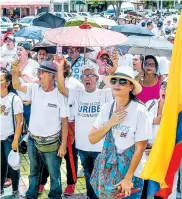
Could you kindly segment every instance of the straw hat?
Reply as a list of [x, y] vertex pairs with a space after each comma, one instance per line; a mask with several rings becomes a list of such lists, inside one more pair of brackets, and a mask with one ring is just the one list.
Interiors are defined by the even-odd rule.
[[136, 81], [135, 78], [134, 72], [132, 68], [129, 66], [122, 66], [124, 67], [119, 67], [113, 75], [106, 76], [105, 75], [103, 80], [104, 82], [107, 86], [111, 86], [110, 81], [110, 79], [114, 77], [119, 78], [125, 79], [128, 80], [133, 83], [134, 87], [133, 91], [132, 92], [133, 95], [137, 95], [138, 94], [142, 91], [142, 87], [139, 82]]

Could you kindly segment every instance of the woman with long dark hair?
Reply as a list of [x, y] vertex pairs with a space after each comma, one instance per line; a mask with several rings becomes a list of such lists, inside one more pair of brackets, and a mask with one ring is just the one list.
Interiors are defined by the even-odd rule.
[[159, 67], [157, 59], [152, 55], [148, 55], [144, 57], [143, 65], [142, 63], [143, 72], [139, 73], [138, 77], [136, 77], [136, 78], [141, 85], [142, 87], [142, 92], [137, 95], [136, 97], [144, 103], [145, 103], [150, 100], [155, 99], [159, 99], [160, 84], [163, 77], [158, 75], [158, 71]]
[[20, 198], [18, 189], [20, 176], [20, 170], [14, 170], [9, 166], [8, 165], [8, 156], [11, 150], [17, 151], [18, 149], [18, 141], [21, 134], [23, 117], [23, 105], [21, 99], [16, 95], [11, 91], [13, 91], [12, 82], [12, 77], [10, 73], [4, 68], [0, 69], [1, 92], [1, 102], [0, 100], [1, 112], [0, 116], [1, 124], [1, 134], [0, 138], [1, 148], [1, 185], [0, 194], [3, 195], [4, 191], [3, 192], [3, 188], [7, 174], [7, 170], [9, 169], [10, 175], [10, 177], [12, 181], [12, 185], [13, 193], [11, 198], [16, 199]]
[[[124, 193], [124, 196], [128, 199], [140, 199], [143, 186], [143, 180], [139, 178], [139, 176], [145, 163], [145, 154], [143, 154], [147, 145], [148, 135], [150, 128], [148, 120], [148, 114], [145, 106], [138, 101], [135, 97], [136, 94], [140, 93], [142, 89], [140, 84], [134, 79], [134, 72], [131, 67], [123, 67], [121, 70], [120, 68], [112, 75], [104, 77], [104, 82], [111, 87], [115, 100], [111, 102], [104, 104], [94, 124], [89, 136], [90, 141], [93, 145], [103, 139], [105, 139], [102, 153], [97, 158], [92, 176], [91, 183], [96, 194], [101, 199], [109, 198], [114, 199], [118, 193]], [[138, 192], [131, 195], [133, 188], [138, 190]]]

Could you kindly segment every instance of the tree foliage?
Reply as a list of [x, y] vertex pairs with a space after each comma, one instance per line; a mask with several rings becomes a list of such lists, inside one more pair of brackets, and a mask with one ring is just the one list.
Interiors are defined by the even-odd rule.
[[113, 7], [116, 14], [116, 16], [117, 18], [120, 14], [121, 10], [121, 6], [123, 2], [124, 1], [120, 1], [114, 0], [113, 1], [109, 1], [108, 3], [113, 6]]

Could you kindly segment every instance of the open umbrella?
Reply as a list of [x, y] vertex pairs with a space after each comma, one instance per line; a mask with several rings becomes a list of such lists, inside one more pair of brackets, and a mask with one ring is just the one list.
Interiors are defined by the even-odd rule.
[[111, 27], [110, 30], [117, 32], [122, 33], [128, 36], [134, 35], [141, 36], [154, 36], [154, 35], [151, 31], [146, 28], [142, 27], [138, 25], [132, 24], [128, 24], [124, 25], [119, 25]]
[[132, 54], [149, 55], [159, 56], [163, 56], [170, 57], [172, 52], [173, 45], [168, 41], [167, 42], [166, 38], [161, 38], [147, 37], [133, 36], [129, 36], [127, 42], [124, 44], [122, 45], [126, 46], [130, 47], [130, 48], [127, 53]]
[[[75, 26], [79, 26], [84, 23], [85, 19], [85, 17], [80, 17], [72, 19], [69, 20], [65, 23], [65, 27]], [[101, 26], [97, 24], [95, 20], [89, 18], [88, 17], [87, 22], [94, 27], [98, 27], [99, 28], [100, 27], [101, 29]]]
[[65, 23], [65, 19], [62, 18], [54, 15], [50, 13], [46, 13], [44, 14], [39, 17], [34, 19], [32, 23], [33, 23], [34, 26], [39, 26], [47, 28], [53, 28], [64, 27]]
[[[40, 51], [38, 50], [43, 48], [46, 49], [47, 53], [52, 54], [56, 54], [57, 48], [56, 44], [46, 40], [45, 38], [42, 42], [37, 43], [33, 49], [31, 50], [36, 52]], [[63, 46], [62, 52], [63, 54], [67, 54], [67, 48], [68, 48], [67, 46]], [[93, 52], [94, 50], [90, 48], [86, 48], [86, 53]], [[82, 54], [84, 53], [84, 49], [82, 46], [80, 49], [80, 53]]]
[[44, 36], [44, 33], [49, 29], [47, 28], [35, 26], [28, 26], [30, 27], [26, 27], [22, 29], [14, 34], [15, 37], [22, 37], [28, 39], [33, 39], [42, 40]]
[[50, 41], [59, 44], [63, 46], [68, 46], [89, 47], [98, 47], [102, 46], [105, 47], [109, 46], [120, 45], [125, 42], [126, 42], [127, 38], [125, 35], [115, 32], [105, 29], [93, 27], [89, 24], [86, 21], [84, 24], [78, 27], [77, 26], [60, 28], [49, 30], [45, 33], [45, 38]]
[[118, 24], [113, 20], [102, 17], [94, 17], [93, 20], [98, 24], [101, 26], [115, 26]]

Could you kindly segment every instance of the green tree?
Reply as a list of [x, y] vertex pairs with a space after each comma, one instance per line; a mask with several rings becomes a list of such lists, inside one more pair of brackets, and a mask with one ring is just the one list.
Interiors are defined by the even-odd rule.
[[123, 2], [121, 1], [113, 0], [115, 1], [108, 1], [109, 4], [112, 5], [114, 10], [116, 14], [116, 18], [117, 17], [120, 15], [121, 11], [121, 6]]

